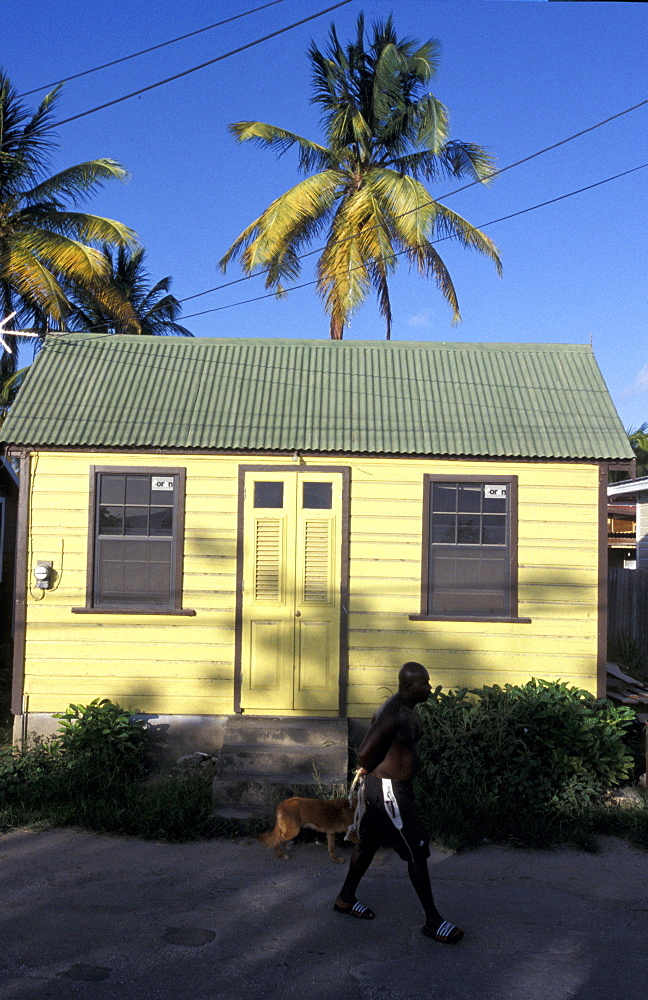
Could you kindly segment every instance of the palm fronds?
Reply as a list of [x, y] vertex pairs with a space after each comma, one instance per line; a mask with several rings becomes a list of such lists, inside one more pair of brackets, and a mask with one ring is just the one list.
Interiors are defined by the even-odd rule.
[[374, 24], [370, 38], [366, 39], [364, 16], [358, 16], [355, 38], [344, 48], [333, 25], [324, 52], [312, 43], [308, 53], [312, 71], [312, 102], [320, 108], [325, 144], [316, 143], [288, 130], [259, 122], [240, 122], [229, 127], [239, 142], [251, 140], [282, 155], [296, 145], [302, 172], [319, 170], [278, 198], [240, 234], [220, 260], [222, 270], [237, 256], [246, 274], [264, 268], [267, 287], [283, 293], [286, 281], [300, 274], [300, 251], [328, 226], [326, 243], [317, 266], [317, 287], [331, 321], [330, 336], [341, 339], [350, 317], [373, 289], [385, 321], [387, 339], [391, 336], [392, 317], [387, 280], [402, 253], [421, 273], [433, 277], [452, 310], [454, 323], [460, 319], [456, 292], [444, 262], [433, 245], [435, 238], [452, 238], [490, 258], [501, 272], [499, 250], [487, 236], [433, 198], [421, 181], [432, 182], [448, 176], [486, 182], [494, 170], [494, 159], [481, 145], [450, 139], [448, 111], [426, 87], [438, 68], [440, 47], [434, 38], [422, 43], [398, 36], [391, 16]]
[[13, 329], [30, 327], [37, 332], [62, 328], [74, 309], [73, 296], [77, 293], [108, 297], [123, 322], [137, 322], [127, 301], [119, 298], [118, 292], [104, 288], [110, 272], [98, 245], [109, 243], [114, 246], [137, 246], [137, 240], [132, 230], [116, 221], [77, 211], [76, 207], [109, 180], [124, 180], [127, 176], [125, 169], [113, 159], [99, 159], [85, 162], [48, 176], [51, 153], [55, 146], [53, 112], [60, 88], [53, 90], [33, 113], [26, 108], [4, 74], [0, 73], [0, 306], [3, 316], [15, 311]]

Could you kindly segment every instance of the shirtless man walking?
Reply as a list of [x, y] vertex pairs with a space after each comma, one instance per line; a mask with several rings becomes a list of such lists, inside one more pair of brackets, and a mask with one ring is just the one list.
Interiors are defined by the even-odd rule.
[[362, 919], [373, 919], [375, 915], [372, 910], [357, 901], [355, 893], [378, 848], [390, 845], [407, 864], [409, 877], [425, 912], [425, 924], [421, 929], [423, 934], [441, 943], [454, 944], [464, 937], [463, 931], [441, 917], [434, 903], [428, 870], [429, 840], [419, 823], [415, 810], [412, 781], [420, 763], [416, 744], [422, 732], [416, 706], [427, 700], [431, 691], [428, 671], [418, 662], [408, 662], [399, 670], [399, 690], [374, 713], [370, 728], [359, 750], [358, 758], [364, 775], [366, 808], [360, 823], [359, 840], [353, 852], [347, 877], [334, 905], [337, 912]]

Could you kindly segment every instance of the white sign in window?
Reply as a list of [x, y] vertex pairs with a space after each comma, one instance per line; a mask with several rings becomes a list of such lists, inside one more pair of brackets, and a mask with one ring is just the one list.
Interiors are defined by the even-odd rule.
[[154, 491], [173, 491], [174, 485], [173, 477], [152, 477], [151, 484], [151, 489]]
[[488, 499], [505, 499], [507, 495], [507, 485], [484, 485], [484, 497]]

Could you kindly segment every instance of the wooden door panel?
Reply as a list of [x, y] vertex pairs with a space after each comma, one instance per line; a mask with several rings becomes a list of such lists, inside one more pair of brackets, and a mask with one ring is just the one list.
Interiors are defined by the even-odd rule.
[[337, 689], [337, 659], [338, 645], [333, 634], [330, 621], [307, 620], [299, 619], [297, 629], [297, 649], [295, 685], [295, 707], [305, 710], [331, 710], [331, 693]]
[[250, 658], [248, 694], [251, 701], [266, 709], [281, 709], [291, 697], [292, 677], [285, 671], [286, 661], [292, 654], [292, 629], [287, 628], [287, 623], [275, 620], [251, 620], [249, 630], [249, 644], [256, 654]]
[[[338, 707], [339, 685], [342, 475], [338, 472], [275, 471], [268, 469], [245, 474], [241, 706], [248, 712], [336, 712]], [[272, 507], [254, 507], [261, 497]]]

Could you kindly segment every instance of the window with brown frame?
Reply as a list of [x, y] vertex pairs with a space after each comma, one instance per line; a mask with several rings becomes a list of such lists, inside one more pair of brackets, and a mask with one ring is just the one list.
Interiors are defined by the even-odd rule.
[[430, 475], [425, 477], [425, 501], [422, 606], [420, 617], [487, 618], [514, 619], [517, 614], [517, 477], [456, 477]]
[[168, 611], [180, 609], [182, 602], [182, 545], [184, 529], [184, 469], [121, 468], [98, 467], [94, 469], [94, 492], [91, 515], [93, 528], [92, 549], [88, 570], [88, 606], [94, 609], [110, 609]]

